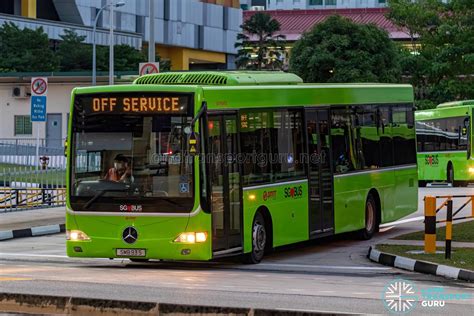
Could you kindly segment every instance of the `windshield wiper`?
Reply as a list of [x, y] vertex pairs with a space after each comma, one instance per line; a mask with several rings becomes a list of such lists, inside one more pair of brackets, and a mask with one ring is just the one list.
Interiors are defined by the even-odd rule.
[[101, 190], [94, 196], [88, 201], [85, 204], [83, 208], [86, 209], [87, 209], [98, 199], [106, 193], [109, 192], [123, 192], [129, 190], [126, 188], [122, 188], [124, 189], [107, 189]]
[[182, 204], [179, 203], [169, 198], [164, 197], [160, 197], [157, 199], [162, 200], [176, 206], [182, 207]]

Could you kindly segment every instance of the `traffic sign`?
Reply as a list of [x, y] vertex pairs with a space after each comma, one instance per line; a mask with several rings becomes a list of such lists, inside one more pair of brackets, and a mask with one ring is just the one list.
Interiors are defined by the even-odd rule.
[[48, 83], [47, 77], [33, 77], [31, 80], [31, 90], [32, 96], [45, 96], [47, 95]]
[[159, 62], [148, 62], [144, 63], [140, 63], [139, 66], [139, 74], [140, 76], [148, 74], [159, 73]]
[[45, 122], [46, 120], [46, 96], [32, 96], [31, 99], [31, 121], [34, 122]]

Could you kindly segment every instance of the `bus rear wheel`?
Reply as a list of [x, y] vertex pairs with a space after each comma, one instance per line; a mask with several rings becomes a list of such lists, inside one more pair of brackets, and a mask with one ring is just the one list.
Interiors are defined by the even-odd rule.
[[254, 219], [252, 227], [252, 251], [249, 253], [244, 255], [244, 262], [250, 264], [255, 264], [259, 263], [262, 259], [264, 255], [267, 244], [267, 234], [264, 217], [260, 212], [257, 212]]
[[366, 202], [365, 211], [365, 226], [359, 233], [359, 238], [365, 240], [371, 239], [377, 230], [378, 226], [377, 213], [377, 205], [372, 195], [369, 195]]

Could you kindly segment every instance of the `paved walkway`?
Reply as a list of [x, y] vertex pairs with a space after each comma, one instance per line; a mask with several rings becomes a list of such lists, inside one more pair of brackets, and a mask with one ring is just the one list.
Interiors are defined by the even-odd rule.
[[[380, 243], [381, 244], [405, 245], [422, 246], [424, 246], [424, 241], [422, 240], [403, 240], [387, 239]], [[456, 242], [452, 241], [452, 247], [455, 248], [474, 248], [474, 242]], [[436, 244], [437, 247], [443, 247], [445, 246], [445, 242], [443, 241], [437, 241]]]
[[46, 208], [0, 213], [0, 231], [4, 231], [22, 229], [30, 228], [40, 226], [52, 225], [57, 224], [65, 224], [65, 206], [62, 207]]

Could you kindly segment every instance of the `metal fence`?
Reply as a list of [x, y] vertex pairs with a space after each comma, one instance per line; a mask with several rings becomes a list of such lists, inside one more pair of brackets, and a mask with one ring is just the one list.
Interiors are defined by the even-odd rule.
[[48, 157], [48, 167], [57, 168], [65, 168], [66, 163], [66, 159], [64, 156], [64, 139], [58, 139], [44, 138], [39, 140], [39, 156], [36, 156], [36, 138], [0, 138], [0, 163], [4, 163], [31, 166], [36, 166], [41, 163], [39, 157]]
[[36, 208], [63, 206], [65, 205], [66, 190], [66, 173], [64, 168], [51, 168], [44, 170], [36, 170], [35, 167], [30, 166], [28, 167], [12, 168], [0, 169], [0, 213], [14, 211]]

